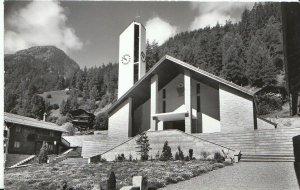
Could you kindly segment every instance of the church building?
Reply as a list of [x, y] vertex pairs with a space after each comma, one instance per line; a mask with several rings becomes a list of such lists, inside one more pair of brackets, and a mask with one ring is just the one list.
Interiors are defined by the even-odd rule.
[[112, 137], [132, 137], [144, 131], [152, 131], [174, 129], [180, 130], [186, 133], [203, 133], [226, 132], [249, 130], [254, 130], [264, 128], [274, 128], [273, 124], [259, 118], [256, 113], [256, 107], [254, 93], [242, 87], [193, 66], [168, 55], [163, 56], [146, 74], [146, 64], [145, 60], [146, 56], [146, 29], [141, 23], [133, 22], [120, 34], [119, 43], [119, 68], [118, 99], [111, 107], [108, 111], [109, 119], [108, 135]]

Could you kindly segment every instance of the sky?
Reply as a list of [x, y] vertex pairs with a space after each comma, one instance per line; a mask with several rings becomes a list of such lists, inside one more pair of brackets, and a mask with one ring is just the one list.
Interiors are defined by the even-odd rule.
[[118, 62], [118, 47], [119, 35], [129, 24], [135, 20], [142, 23], [146, 27], [147, 33], [146, 35], [149, 42], [156, 41], [160, 45], [173, 36], [181, 32], [194, 30], [208, 26], [214, 26], [218, 23], [224, 25], [227, 19], [237, 23], [241, 18], [241, 14], [245, 8], [252, 9], [254, 2], [180, 2], [170, 1], [166, 2], [158, 1], [137, 2], [131, 1], [126, 2], [92, 1], [87, 2], [79, 1], [64, 1], [60, 2], [56, 1], [6, 1], [4, 5], [4, 47], [5, 53], [11, 53], [34, 46], [45, 45], [53, 45], [61, 49], [74, 60], [79, 64], [81, 68], [97, 66], [111, 62]]

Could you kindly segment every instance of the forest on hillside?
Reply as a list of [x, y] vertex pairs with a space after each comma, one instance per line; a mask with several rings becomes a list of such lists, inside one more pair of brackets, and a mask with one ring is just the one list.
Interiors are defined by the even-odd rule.
[[[266, 2], [264, 3], [255, 3], [253, 9], [244, 11], [241, 17], [241, 21], [237, 23], [231, 23], [229, 20], [224, 26], [218, 25], [192, 31], [182, 32], [171, 38], [159, 47], [156, 42], [147, 42], [146, 51], [147, 71], [163, 56], [167, 54], [176, 58], [242, 86], [253, 87], [262, 87], [266, 85], [272, 85], [285, 86], [284, 77], [282, 30], [280, 3]], [[48, 113], [47, 121], [63, 123], [67, 121], [66, 117], [68, 112], [75, 109], [80, 108], [90, 112], [97, 112], [107, 105], [117, 100], [118, 74], [118, 63], [110, 63], [97, 67], [80, 69], [72, 66], [72, 72], [62, 72], [63, 68], [55, 70], [57, 60], [49, 59], [49, 57], [57, 57], [48, 52], [42, 56], [40, 50], [35, 58], [42, 58], [47, 60], [47, 66], [38, 64], [38, 61], [32, 58], [33, 53], [15, 57], [12, 55], [7, 55], [5, 61], [5, 111], [30, 117], [42, 119], [44, 111]], [[38, 95], [46, 91], [57, 90], [61, 90], [69, 88], [69, 98], [60, 105], [51, 105], [45, 100]], [[51, 118], [49, 113], [53, 109], [59, 109], [61, 115], [65, 119], [57, 118]], [[105, 122], [105, 113], [96, 118], [96, 123]], [[70, 62], [67, 57], [60, 55], [61, 58]], [[45, 68], [47, 72], [42, 72]]]
[[281, 14], [280, 3], [267, 2], [263, 3], [255, 3], [253, 10], [244, 10], [241, 17], [241, 21], [237, 23], [232, 23], [229, 21], [223, 26], [217, 25], [213, 27], [207, 27], [202, 29], [180, 33], [170, 39], [159, 47], [156, 42], [147, 43], [147, 68], [152, 67], [163, 55], [167, 54], [202, 69], [240, 85], [244, 86], [248, 85], [250, 86], [261, 87], [265, 85], [272, 84], [282, 85], [282, 81], [277, 80], [278, 75], [282, 74], [283, 70], [283, 55]]

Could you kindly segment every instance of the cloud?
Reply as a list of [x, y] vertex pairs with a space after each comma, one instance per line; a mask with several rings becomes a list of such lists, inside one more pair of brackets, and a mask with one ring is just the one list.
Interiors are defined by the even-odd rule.
[[150, 43], [151, 42], [155, 40], [160, 46], [162, 44], [171, 37], [175, 35], [177, 31], [177, 27], [171, 25], [167, 22], [158, 17], [154, 17], [146, 22], [147, 37], [147, 41], [148, 39]]
[[251, 9], [255, 3], [251, 2], [218, 2], [206, 3], [192, 2], [191, 5], [192, 9], [196, 9], [198, 12], [198, 14], [193, 21], [190, 26], [190, 29], [193, 30], [206, 27], [206, 26], [210, 26], [212, 27], [216, 25], [218, 23], [221, 25], [223, 25], [229, 20], [234, 23], [238, 22], [241, 18], [241, 14], [246, 8]]
[[66, 25], [67, 18], [65, 9], [61, 7], [58, 1], [33, 1], [23, 8], [9, 15], [6, 19], [6, 23], [9, 27], [9, 30], [5, 30], [5, 53], [12, 53], [16, 51], [34, 46], [45, 45], [53, 45], [65, 51], [76, 50], [81, 49], [83, 44], [80, 39], [76, 35], [74, 29]]

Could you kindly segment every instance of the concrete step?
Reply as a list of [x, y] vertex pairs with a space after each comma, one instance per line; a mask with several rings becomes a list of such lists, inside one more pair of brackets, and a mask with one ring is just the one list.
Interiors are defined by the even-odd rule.
[[264, 154], [258, 155], [244, 154], [246, 155], [242, 155], [242, 157], [241, 161], [244, 162], [294, 162], [295, 160], [293, 155], [291, 154]]

